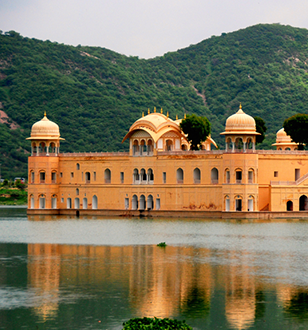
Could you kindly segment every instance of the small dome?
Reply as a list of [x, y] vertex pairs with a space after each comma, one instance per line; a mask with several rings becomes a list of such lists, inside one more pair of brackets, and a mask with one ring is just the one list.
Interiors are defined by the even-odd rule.
[[225, 131], [227, 132], [231, 132], [235, 131], [240, 133], [241, 132], [248, 132], [246, 133], [252, 132], [256, 132], [256, 124], [254, 118], [250, 116], [243, 112], [241, 105], [240, 108], [237, 113], [234, 114], [227, 118], [226, 122]]
[[285, 132], [284, 128], [281, 128], [276, 134], [276, 143], [292, 143], [292, 140], [290, 136]]
[[55, 122], [50, 121], [47, 117], [45, 112], [44, 118], [34, 124], [33, 125], [31, 131], [31, 138], [60, 138], [60, 134], [59, 127]]

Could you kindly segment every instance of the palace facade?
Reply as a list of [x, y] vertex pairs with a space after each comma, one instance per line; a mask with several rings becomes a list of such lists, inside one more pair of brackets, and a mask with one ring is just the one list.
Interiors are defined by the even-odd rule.
[[308, 208], [308, 151], [297, 151], [297, 146], [282, 129], [277, 132], [276, 146], [277, 150], [255, 150], [257, 132], [254, 118], [243, 112], [241, 108], [226, 120], [225, 131], [221, 133], [225, 138], [225, 150], [210, 150], [217, 147], [215, 142], [210, 136], [202, 145], [202, 150], [191, 152], [189, 143], [180, 128], [181, 119], [173, 120], [162, 113], [154, 112], [140, 118], [132, 125], [123, 140], [129, 140], [129, 152], [101, 153], [60, 153], [60, 132], [57, 124], [49, 120], [46, 116], [32, 126], [30, 139], [32, 152], [29, 158], [28, 214], [53, 214], [150, 216], [253, 218], [306, 217]]

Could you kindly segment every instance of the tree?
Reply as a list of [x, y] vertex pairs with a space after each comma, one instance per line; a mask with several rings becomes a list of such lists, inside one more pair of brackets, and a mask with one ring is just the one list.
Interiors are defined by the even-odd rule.
[[256, 131], [262, 135], [256, 135], [256, 144], [262, 143], [265, 138], [265, 132], [267, 131], [267, 127], [265, 126], [265, 122], [262, 118], [258, 117], [254, 117], [256, 124]]
[[291, 137], [292, 141], [293, 141], [299, 144], [298, 147], [299, 151], [304, 149], [304, 144], [308, 145], [308, 134], [307, 136], [308, 128], [308, 115], [306, 114], [297, 114], [292, 116], [285, 120], [283, 126], [286, 133]]
[[211, 127], [210, 123], [206, 117], [203, 117], [194, 114], [190, 115], [187, 115], [186, 119], [182, 120], [180, 127], [184, 133], [185, 134], [187, 135], [187, 139], [191, 144], [191, 149], [194, 150], [198, 150], [202, 142], [206, 140], [206, 139], [209, 135], [211, 131]]

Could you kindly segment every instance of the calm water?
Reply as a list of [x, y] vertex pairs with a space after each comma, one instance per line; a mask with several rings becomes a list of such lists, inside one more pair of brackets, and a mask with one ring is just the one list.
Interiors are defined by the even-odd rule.
[[[308, 329], [308, 221], [235, 221], [148, 219], [120, 219], [57, 217], [27, 217], [25, 209], [0, 208], [0, 329], [122, 329], [122, 323], [132, 317], [153, 316], [183, 319], [195, 329]], [[167, 243], [167, 248], [160, 248], [155, 245], [163, 241]]]

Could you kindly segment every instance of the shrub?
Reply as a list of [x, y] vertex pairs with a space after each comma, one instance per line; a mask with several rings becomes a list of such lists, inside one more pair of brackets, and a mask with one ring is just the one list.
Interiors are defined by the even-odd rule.
[[145, 330], [149, 329], [156, 330], [192, 330], [192, 327], [188, 326], [185, 321], [181, 321], [169, 319], [167, 318], [161, 319], [155, 318], [157, 317], [151, 318], [143, 317], [145, 318], [135, 318], [131, 319], [128, 321], [123, 323], [124, 328], [121, 330]]

